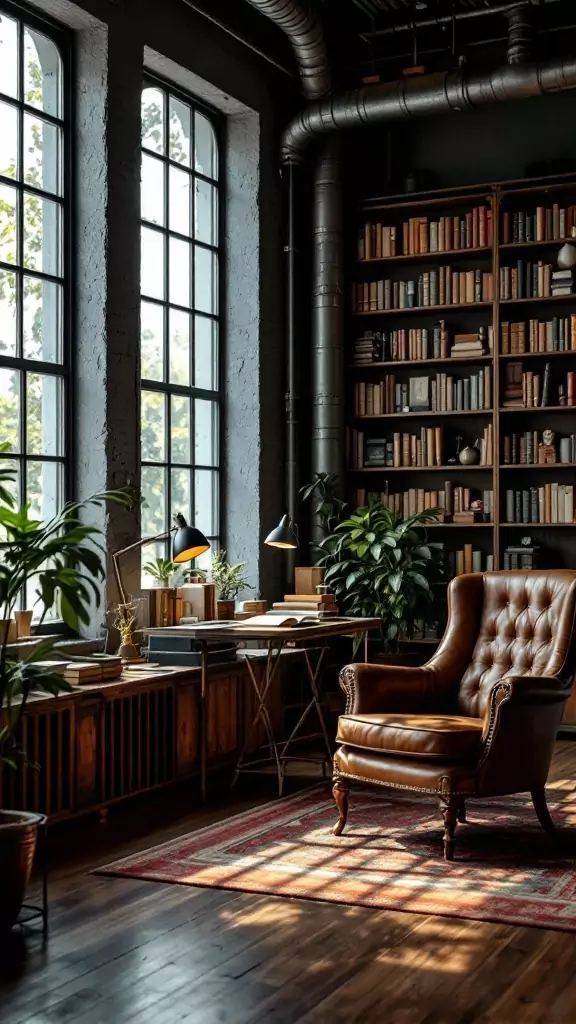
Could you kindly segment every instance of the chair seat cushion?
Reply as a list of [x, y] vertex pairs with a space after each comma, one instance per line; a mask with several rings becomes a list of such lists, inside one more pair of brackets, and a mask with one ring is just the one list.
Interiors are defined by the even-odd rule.
[[480, 753], [482, 733], [484, 723], [482, 719], [457, 716], [402, 714], [357, 714], [340, 716], [339, 721], [337, 741], [348, 746], [389, 754], [405, 755], [409, 757], [449, 761], [473, 761]]

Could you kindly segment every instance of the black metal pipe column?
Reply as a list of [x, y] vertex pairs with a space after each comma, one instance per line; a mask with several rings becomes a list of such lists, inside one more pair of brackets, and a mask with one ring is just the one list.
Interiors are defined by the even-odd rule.
[[[298, 493], [300, 482], [300, 337], [298, 262], [297, 224], [296, 169], [293, 164], [288, 164], [284, 172], [286, 176], [286, 203], [287, 243], [285, 247], [286, 259], [286, 359], [287, 363], [286, 374], [287, 389], [285, 399], [286, 433], [286, 494], [287, 510], [294, 523], [298, 523]], [[295, 562], [295, 554], [290, 550], [287, 554], [287, 580], [292, 581]]]
[[344, 475], [344, 326], [343, 301], [343, 214], [341, 168], [341, 136], [335, 135], [325, 141], [318, 157], [315, 170], [313, 212], [313, 246], [312, 346], [312, 473], [336, 473], [343, 485]]

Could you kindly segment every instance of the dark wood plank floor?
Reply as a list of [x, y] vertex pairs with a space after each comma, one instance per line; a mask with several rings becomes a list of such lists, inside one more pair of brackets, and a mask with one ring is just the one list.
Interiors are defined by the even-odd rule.
[[[59, 828], [52, 840], [51, 937], [45, 949], [39, 938], [15, 939], [0, 955], [0, 1024], [126, 1024], [171, 1024], [180, 1020], [196, 1024], [351, 1024], [358, 1021], [373, 1024], [535, 1024], [541, 1022], [572, 1024], [576, 1021], [576, 934], [234, 893], [95, 876], [88, 870], [115, 856], [142, 849], [218, 819], [261, 800], [230, 799], [223, 788], [222, 802], [208, 811], [189, 812], [190, 792], [167, 793], [139, 806], [117, 807], [105, 826], [90, 821]], [[552, 776], [576, 779], [576, 743], [558, 743]]]

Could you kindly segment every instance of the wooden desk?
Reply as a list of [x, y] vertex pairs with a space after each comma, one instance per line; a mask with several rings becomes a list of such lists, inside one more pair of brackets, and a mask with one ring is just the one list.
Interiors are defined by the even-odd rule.
[[[260, 641], [266, 644], [266, 663], [264, 672], [256, 672], [256, 660], [261, 661], [261, 654], [257, 658], [245, 650], [243, 655], [256, 698], [256, 714], [247, 733], [244, 745], [236, 766], [235, 782], [241, 772], [263, 772], [269, 764], [276, 765], [279, 795], [282, 796], [286, 764], [290, 761], [321, 761], [324, 765], [331, 762], [332, 752], [318, 691], [318, 677], [330, 637], [364, 634], [381, 627], [381, 619], [357, 619], [328, 620], [317, 625], [298, 627], [255, 627], [241, 622], [233, 626], [228, 624], [175, 627], [180, 635], [189, 636], [200, 644], [202, 654], [201, 715], [201, 782], [202, 798], [206, 797], [206, 724], [208, 713], [208, 677], [210, 650], [209, 641], [228, 639], [239, 642]], [[295, 645], [303, 653], [311, 694], [311, 698], [287, 740], [279, 743], [275, 735], [267, 703], [283, 652], [288, 644]], [[313, 707], [318, 715], [325, 751], [321, 759], [289, 754], [288, 749], [297, 741], [299, 732]], [[261, 720], [264, 724], [269, 743], [270, 757], [247, 762], [245, 758], [250, 746], [251, 737]], [[319, 654], [313, 665], [312, 650], [319, 648]]]

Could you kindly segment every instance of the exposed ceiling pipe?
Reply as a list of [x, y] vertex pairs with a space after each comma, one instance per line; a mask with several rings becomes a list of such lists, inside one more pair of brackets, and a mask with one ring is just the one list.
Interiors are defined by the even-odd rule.
[[525, 3], [511, 8], [507, 13], [508, 23], [508, 46], [507, 57], [509, 65], [525, 64], [532, 58], [535, 39], [535, 33], [531, 10]]
[[[430, 28], [452, 24], [455, 21], [460, 21], [507, 13], [511, 6], [510, 0], [506, 2], [494, 4], [489, 7], [459, 9], [450, 14], [431, 16], [411, 21], [406, 23], [393, 24], [361, 34], [361, 38], [366, 41], [399, 33], [412, 33], [423, 28]], [[557, 3], [561, 0], [524, 0], [525, 5], [535, 7], [543, 4]]]
[[183, 0], [184, 3], [195, 11], [234, 39], [285, 74], [293, 78], [295, 77], [294, 72], [290, 70], [272, 57], [245, 37], [231, 28], [221, 19], [209, 13], [201, 6], [191, 0]]
[[251, 5], [260, 11], [283, 30], [291, 42], [298, 65], [302, 90], [308, 100], [317, 100], [329, 94], [331, 84], [329, 67], [322, 26], [320, 21], [308, 5], [295, 0], [247, 0]]
[[331, 132], [405, 119], [449, 113], [456, 113], [502, 102], [531, 98], [576, 87], [576, 55], [540, 64], [506, 65], [494, 71], [479, 73], [461, 67], [446, 72], [417, 77], [407, 77], [395, 82], [366, 87], [330, 97], [325, 100], [311, 105], [294, 118], [284, 131], [282, 139], [282, 162], [302, 163], [307, 146], [312, 139]]

